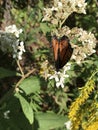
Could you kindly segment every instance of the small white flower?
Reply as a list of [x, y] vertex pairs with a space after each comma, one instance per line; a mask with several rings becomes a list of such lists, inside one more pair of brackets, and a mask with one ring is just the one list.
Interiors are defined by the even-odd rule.
[[64, 88], [64, 86], [63, 82], [57, 82], [56, 85], [57, 88], [62, 87], [60, 88]]
[[10, 118], [8, 114], [10, 113], [10, 110], [8, 110], [4, 112], [4, 117], [5, 119], [9, 119]]
[[82, 4], [80, 3], [79, 2], [78, 7], [82, 7]]
[[72, 124], [70, 120], [64, 123], [67, 129], [67, 130], [71, 130], [71, 126]]
[[22, 55], [24, 51], [25, 53], [24, 42], [23, 41], [21, 42], [20, 43], [18, 39], [16, 43], [16, 44], [13, 45], [14, 51], [13, 58], [19, 58], [17, 59], [22, 60]]
[[64, 82], [65, 78], [64, 77], [60, 77], [59, 83], [58, 81], [56, 84], [57, 88], [60, 87], [64, 88]]
[[[56, 86], [58, 89], [59, 87], [64, 88], [65, 85], [64, 84], [65, 83], [65, 79], [69, 77], [69, 75], [66, 73], [68, 69], [69, 70], [70, 69], [70, 65], [72, 65], [69, 63], [66, 65], [66, 67], [63, 68], [64, 69], [63, 72], [60, 72], [60, 71], [58, 72], [55, 71], [55, 73], [52, 75], [51, 74], [48, 74], [48, 76], [51, 81], [51, 79], [54, 79], [56, 83]], [[64, 68], [65, 68], [65, 69]]]
[[12, 25], [5, 27], [5, 32], [11, 33], [15, 33], [13, 32], [17, 31], [16, 25]]
[[11, 25], [7, 27], [5, 27], [5, 32], [9, 33], [13, 33], [17, 38], [19, 38], [19, 34], [22, 33], [23, 30], [21, 29], [18, 30], [16, 26], [17, 25]]
[[18, 38], [19, 38], [19, 34], [23, 31], [20, 30], [18, 30], [14, 32], [14, 35]]
[[13, 54], [13, 55], [14, 60], [17, 56], [16, 54]]
[[19, 44], [21, 45], [17, 47], [19, 48], [18, 49], [23, 52], [25, 52], [24, 46], [24, 42], [22, 40]]
[[60, 2], [58, 2], [58, 7], [61, 8], [62, 8], [62, 3]]
[[51, 11], [57, 11], [59, 9], [53, 6], [51, 9]]
[[71, 65], [72, 64], [68, 63], [62, 68], [64, 68], [64, 72], [68, 70], [70, 70]]
[[18, 56], [17, 56], [19, 60], [22, 60], [22, 56], [23, 52], [21, 50], [19, 53], [18, 51]]
[[55, 73], [48, 78], [51, 79], [55, 79], [56, 82], [60, 81], [59, 80], [57, 72], [55, 70]]
[[92, 53], [95, 53], [97, 51], [93, 49], [92, 48]]

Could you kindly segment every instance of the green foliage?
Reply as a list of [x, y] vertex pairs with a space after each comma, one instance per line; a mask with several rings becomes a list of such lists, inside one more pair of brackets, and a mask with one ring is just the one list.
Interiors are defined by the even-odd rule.
[[89, 31], [94, 32], [95, 35], [98, 39], [98, 32], [97, 34], [98, 29], [97, 31], [98, 27], [98, 24], [96, 18], [97, 20], [97, 13], [95, 12], [98, 12], [98, 8], [97, 1], [96, 0], [92, 0], [91, 2], [91, 0], [87, 0], [87, 10], [86, 8], [87, 12], [86, 10], [87, 14], [88, 15], [83, 15], [77, 16], [76, 14], [76, 25], [85, 29]]
[[32, 94], [30, 93], [34, 93], [40, 91], [40, 79], [38, 77], [34, 76], [30, 77], [24, 80], [23, 81], [19, 86], [26, 94], [27, 95]]
[[40, 27], [43, 33], [46, 34], [48, 32], [50, 32], [50, 29], [46, 23], [40, 23]]
[[41, 34], [38, 33], [42, 33], [41, 32], [45, 34], [49, 32], [50, 32], [51, 27], [47, 26], [47, 23], [43, 23], [42, 21], [43, 13], [42, 15], [43, 6], [44, 6], [42, 1], [38, 1], [37, 4], [35, 4], [34, 8], [27, 7], [21, 10], [21, 9], [18, 10], [14, 8], [11, 10], [13, 17], [13, 18], [16, 22], [18, 24], [22, 26], [23, 26], [25, 37], [23, 38], [25, 39], [27, 44], [31, 44], [33, 42], [39, 43], [41, 42], [37, 39], [40, 38], [37, 36]]
[[[19, 102], [17, 98], [14, 96], [10, 96], [10, 98], [5, 101], [0, 107], [0, 130], [14, 130], [12, 129], [17, 130], [22, 130], [20, 129], [28, 130], [32, 130], [32, 127], [27, 119], [24, 115], [22, 111], [21, 112], [21, 107]], [[8, 120], [4, 114], [5, 112], [9, 110], [10, 111], [7, 116], [9, 117]]]
[[52, 112], [48, 112], [46, 113], [38, 112], [40, 113], [36, 113], [35, 116], [37, 120], [38, 118], [39, 128], [38, 130], [47, 130], [45, 129], [50, 130], [52, 129], [56, 130], [58, 128], [63, 128], [64, 127], [64, 123], [69, 119], [65, 116], [58, 115]]
[[[0, 130], [14, 130], [12, 129], [17, 130], [22, 130], [20, 129], [29, 130], [52, 130], [50, 129], [59, 130], [63, 130], [63, 126], [64, 128], [64, 130], [66, 130], [64, 124], [68, 119], [67, 116], [58, 115], [52, 112], [53, 111], [49, 112], [45, 112], [47, 113], [41, 112], [36, 112], [32, 113], [34, 114], [34, 121], [32, 125], [29, 123], [29, 119], [33, 117], [32, 114], [31, 110], [30, 105], [29, 106], [27, 102], [22, 96], [21, 97], [19, 93], [16, 93], [15, 96], [11, 96], [9, 100], [3, 104], [2, 103], [2, 107], [0, 107]], [[9, 118], [10, 119], [6, 119], [5, 115], [4, 117], [4, 111], [5, 113], [8, 109], [10, 111], [8, 115], [7, 115]], [[29, 116], [28, 121], [26, 117], [25, 119], [25, 111], [28, 116], [29, 114], [28, 118]], [[20, 101], [22, 103], [20, 107], [20, 103], [19, 102]], [[24, 113], [23, 115], [23, 110], [24, 108]], [[21, 106], [22, 108], [23, 106], [22, 110], [21, 111]], [[17, 98], [15, 98], [16, 96]], [[19, 100], [18, 102], [18, 100], [19, 98]], [[6, 126], [5, 124], [6, 122]], [[32, 115], [29, 115], [30, 114]]]
[[22, 96], [18, 93], [15, 94], [15, 95], [19, 100], [23, 111], [27, 119], [29, 120], [30, 124], [32, 124], [34, 120], [33, 113], [33, 111], [29, 104], [23, 97], [24, 96]]
[[0, 80], [2, 78], [15, 76], [20, 76], [18, 75], [20, 74], [15, 71], [13, 71], [6, 69], [2, 67], [0, 67]]

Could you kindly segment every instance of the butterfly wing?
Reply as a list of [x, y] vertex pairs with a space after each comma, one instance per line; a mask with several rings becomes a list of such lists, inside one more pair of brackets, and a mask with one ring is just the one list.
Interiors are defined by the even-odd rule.
[[59, 57], [58, 55], [59, 59], [59, 70], [61, 68], [70, 60], [73, 50], [71, 47], [70, 42], [69, 44], [69, 40], [67, 36], [63, 36], [60, 40], [59, 47], [60, 52], [59, 50]]
[[53, 51], [55, 63], [56, 70], [58, 71], [59, 67], [59, 56], [58, 58], [59, 54], [59, 41], [56, 36], [53, 36], [52, 41]]
[[57, 71], [63, 67], [69, 60], [72, 54], [73, 50], [71, 47], [71, 45], [70, 45], [68, 37], [66, 36], [61, 37], [61, 39], [57, 40], [59, 39], [55, 36], [53, 36], [52, 41], [53, 51], [54, 55], [55, 65]]

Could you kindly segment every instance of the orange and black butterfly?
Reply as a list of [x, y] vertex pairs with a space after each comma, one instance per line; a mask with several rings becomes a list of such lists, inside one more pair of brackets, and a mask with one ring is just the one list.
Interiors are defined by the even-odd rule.
[[64, 36], [58, 39], [57, 36], [53, 36], [52, 41], [53, 50], [55, 63], [56, 71], [60, 71], [58, 70], [61, 69], [70, 59], [72, 55], [73, 51], [73, 49], [72, 49], [70, 44], [69, 41], [68, 37], [64, 35]]

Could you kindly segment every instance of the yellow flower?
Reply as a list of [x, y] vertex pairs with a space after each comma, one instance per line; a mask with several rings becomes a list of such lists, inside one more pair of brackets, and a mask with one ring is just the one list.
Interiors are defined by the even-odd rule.
[[73, 102], [70, 108], [69, 117], [72, 123], [72, 130], [78, 130], [78, 129], [81, 124], [83, 115], [81, 115], [85, 113], [82, 112], [81, 106], [82, 107], [84, 103], [85, 105], [86, 100], [90, 97], [89, 96], [94, 89], [94, 80], [89, 80], [83, 88], [81, 89], [79, 97], [74, 101], [76, 102]]
[[94, 121], [96, 122], [91, 122], [93, 123], [89, 126], [87, 126], [89, 127], [84, 130], [98, 130], [98, 121]]

